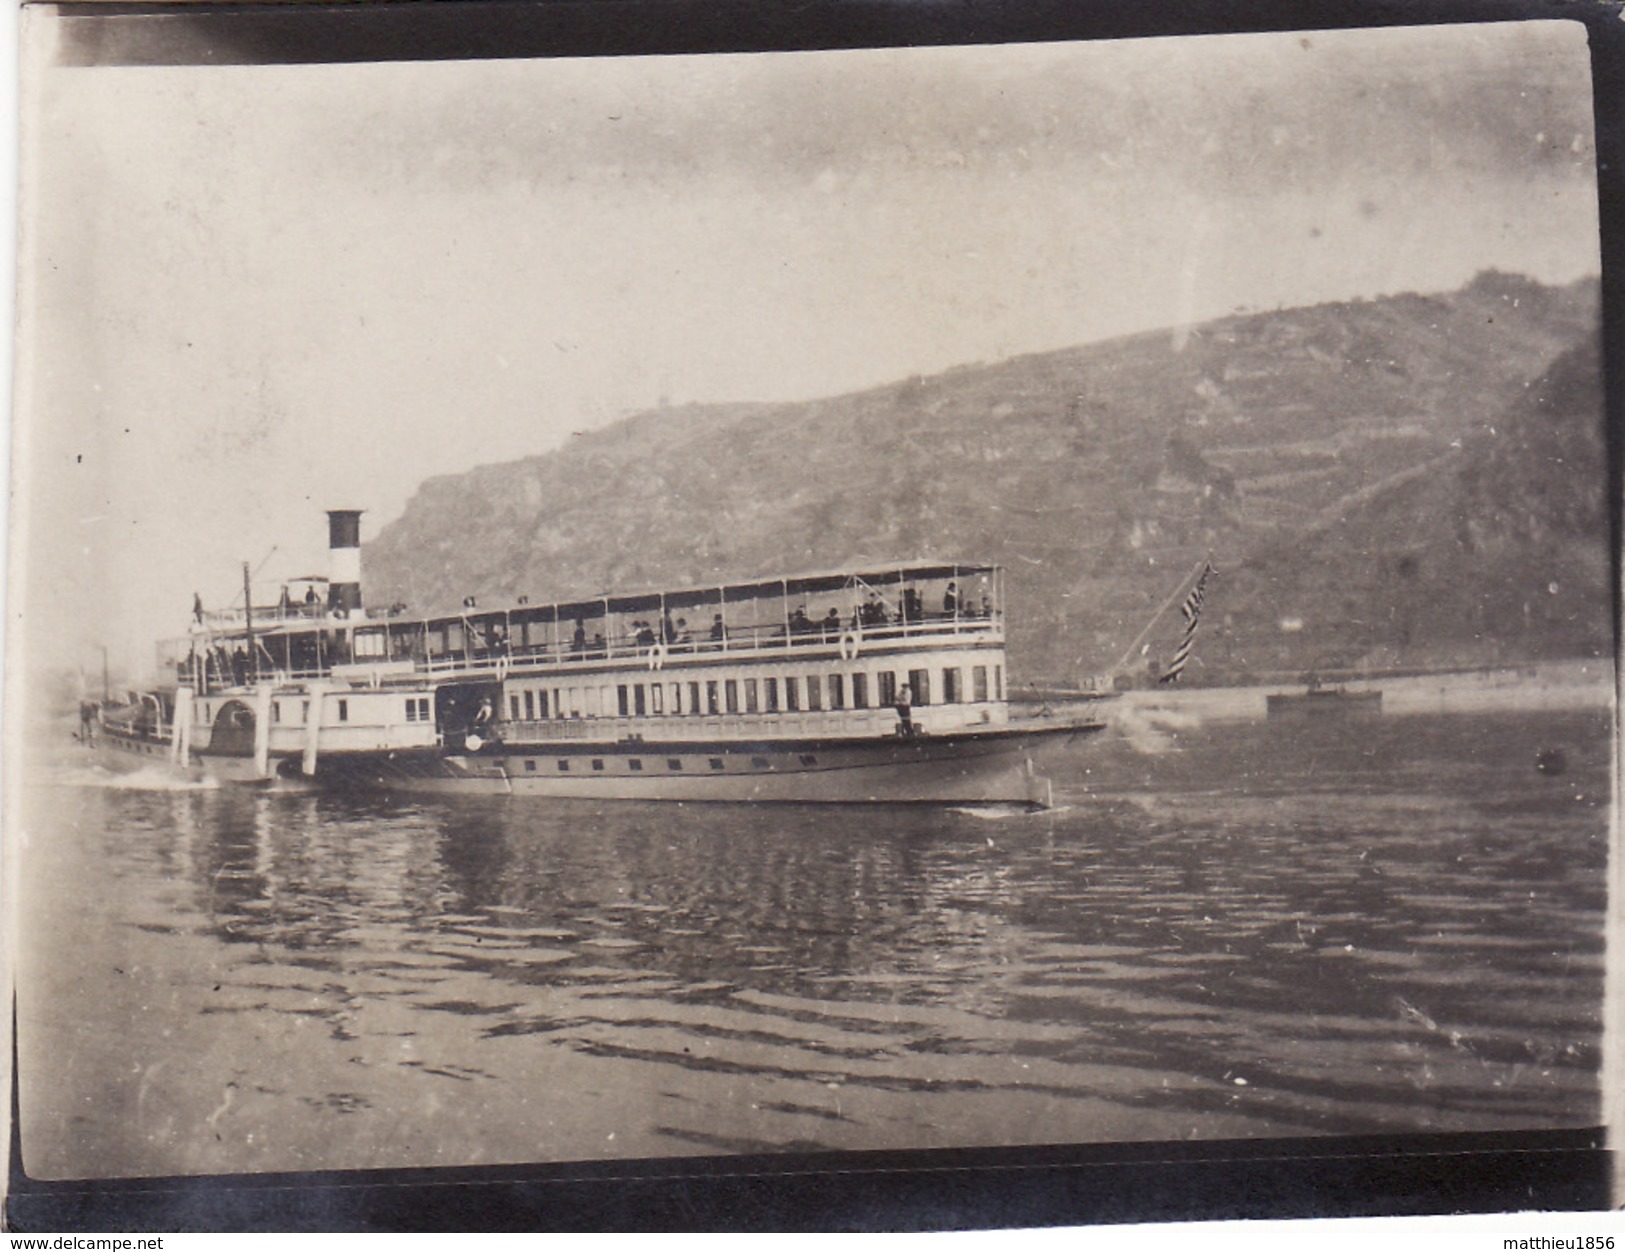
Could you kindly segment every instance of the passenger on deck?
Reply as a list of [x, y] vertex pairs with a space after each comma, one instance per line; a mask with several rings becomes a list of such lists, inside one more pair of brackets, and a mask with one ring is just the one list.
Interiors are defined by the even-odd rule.
[[591, 656], [602, 658], [607, 655], [604, 636], [601, 632], [595, 632], [593, 639], [592, 650]]
[[985, 594], [981, 595], [980, 610], [980, 614], [982, 618], [990, 620], [992, 616], [991, 603], [989, 597]]
[[716, 642], [726, 641], [727, 631], [721, 612], [714, 615], [709, 639]]
[[943, 600], [943, 617], [951, 619], [957, 615], [958, 603], [956, 583], [950, 582], [947, 587]]
[[307, 587], [304, 603], [306, 613], [313, 616], [319, 614], [320, 606], [320, 599], [314, 583]]
[[285, 617], [291, 614], [293, 606], [289, 589], [287, 585], [282, 585], [278, 606], [279, 616]]
[[922, 600], [918, 591], [912, 587], [904, 588], [903, 598], [902, 621], [917, 621], [922, 620], [924, 616]]
[[675, 643], [677, 638], [677, 632], [670, 611], [666, 610], [663, 615], [661, 641], [669, 645]]
[[571, 648], [573, 653], [580, 654], [586, 651], [586, 634], [582, 619], [576, 619]]
[[468, 730], [468, 739], [465, 744], [470, 750], [478, 751], [489, 743], [495, 743], [497, 739], [493, 702], [490, 697], [483, 697], [470, 723]]
[[636, 642], [639, 647], [651, 647], [657, 643], [657, 638], [653, 629], [647, 621], [639, 621], [632, 624], [636, 629]]
[[898, 689], [894, 706], [899, 719], [897, 734], [903, 737], [911, 737], [917, 732], [911, 717], [912, 694], [910, 684], [904, 683]]
[[841, 621], [839, 612], [837, 608], [831, 606], [822, 622], [823, 635], [825, 639], [838, 638], [841, 632]]
[[204, 615], [204, 610], [200, 595], [194, 592], [193, 616], [194, 620], [197, 624], [202, 624]]
[[692, 649], [692, 636], [687, 626], [686, 618], [678, 618], [676, 622], [676, 634], [675, 643], [678, 648], [686, 651]]
[[808, 618], [804, 606], [798, 606], [790, 618], [789, 628], [792, 635], [803, 635], [809, 633], [815, 629], [814, 623]]

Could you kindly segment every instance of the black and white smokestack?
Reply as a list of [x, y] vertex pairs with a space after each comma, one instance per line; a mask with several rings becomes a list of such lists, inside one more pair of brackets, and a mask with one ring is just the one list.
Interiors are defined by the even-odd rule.
[[329, 510], [330, 552], [328, 610], [354, 614], [361, 609], [360, 562], [360, 524], [361, 510]]

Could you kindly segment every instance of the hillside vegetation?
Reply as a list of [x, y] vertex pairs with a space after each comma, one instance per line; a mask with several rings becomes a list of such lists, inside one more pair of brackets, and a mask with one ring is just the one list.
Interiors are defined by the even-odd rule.
[[[1000, 561], [1009, 571], [1011, 673], [1024, 682], [1070, 683], [1107, 669], [1193, 564], [1209, 556], [1218, 570], [1189, 682], [1241, 681], [1290, 673], [1473, 665], [1612, 653], [1597, 283], [1555, 288], [1492, 271], [1459, 291], [1237, 315], [1203, 325], [962, 368], [812, 403], [693, 405], [648, 411], [578, 437], [560, 451], [428, 481], [366, 552], [366, 598], [437, 610], [477, 593], [483, 607], [524, 594], [535, 600], [924, 556]], [[1167, 621], [1136, 668], [1141, 681], [1172, 645], [1176, 625]]]

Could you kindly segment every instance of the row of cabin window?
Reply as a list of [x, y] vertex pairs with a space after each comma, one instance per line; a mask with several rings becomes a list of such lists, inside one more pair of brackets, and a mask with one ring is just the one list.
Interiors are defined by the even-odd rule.
[[[889, 707], [897, 702], [901, 681], [908, 682], [913, 706], [932, 704], [931, 671], [917, 668], [902, 675], [889, 671], [779, 676], [755, 678], [532, 689], [509, 692], [509, 720], [526, 721], [607, 716], [708, 715], [840, 710], [851, 708]], [[989, 666], [972, 666], [968, 689], [960, 666], [942, 669], [940, 703], [986, 702], [990, 699]], [[1003, 700], [1002, 665], [991, 666], [991, 699]]]
[[[682, 772], [686, 767], [685, 758], [666, 758], [667, 771]], [[767, 757], [754, 756], [749, 759], [752, 769], [769, 769], [773, 766]], [[723, 757], [707, 757], [708, 766], [711, 771], [723, 771], [727, 768]], [[640, 758], [628, 758], [626, 764], [629, 772], [643, 772], [645, 762]], [[812, 754], [800, 754], [798, 758], [799, 764], [804, 767], [816, 767], [817, 757]], [[556, 758], [556, 768], [558, 772], [571, 772], [572, 758]], [[593, 757], [590, 761], [591, 769], [596, 772], [605, 772], [605, 759]], [[538, 760], [528, 757], [524, 762], [524, 771], [533, 773], [537, 772]]]
[[[429, 698], [425, 697], [407, 699], [407, 721], [429, 721], [432, 717]], [[200, 701], [197, 707], [201, 715], [197, 718], [198, 724], [208, 724], [217, 710], [209, 701]], [[338, 698], [333, 704], [334, 719], [339, 722], [348, 722], [348, 702], [347, 698]], [[272, 700], [270, 706], [272, 723], [283, 722], [283, 706], [292, 701]], [[310, 700], [299, 700], [299, 725], [308, 720]]]
[[[407, 697], [406, 702], [406, 719], [408, 723], [420, 722], [427, 723], [434, 719], [431, 697]], [[339, 698], [334, 702], [335, 710], [335, 721], [348, 722], [348, 699]], [[272, 722], [280, 722], [282, 701], [272, 701]], [[301, 725], [308, 718], [309, 700], [302, 700], [300, 704], [300, 719]]]

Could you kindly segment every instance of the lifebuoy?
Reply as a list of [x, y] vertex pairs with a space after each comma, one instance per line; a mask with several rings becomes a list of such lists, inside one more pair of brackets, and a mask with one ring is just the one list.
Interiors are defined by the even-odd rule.
[[496, 670], [496, 676], [499, 681], [505, 680], [509, 667], [509, 659], [506, 655], [498, 658]]
[[662, 643], [656, 643], [650, 647], [647, 656], [648, 670], [658, 670], [662, 668], [666, 657], [666, 646]]
[[483, 740], [478, 734], [470, 733], [465, 737], [464, 746], [467, 751], [474, 753], [478, 753], [483, 746]]
[[855, 628], [842, 633], [839, 643], [839, 653], [843, 661], [849, 661], [857, 658], [861, 645], [861, 629]]

